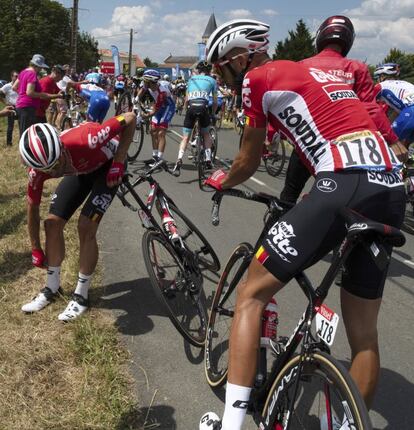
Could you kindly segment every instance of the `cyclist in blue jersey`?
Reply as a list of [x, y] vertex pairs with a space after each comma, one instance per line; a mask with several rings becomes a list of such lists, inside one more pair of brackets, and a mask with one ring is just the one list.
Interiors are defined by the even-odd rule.
[[216, 82], [210, 75], [212, 66], [204, 61], [200, 61], [195, 68], [199, 74], [191, 77], [187, 85], [187, 89], [185, 101], [186, 115], [184, 120], [183, 135], [178, 154], [178, 158], [175, 166], [173, 170], [175, 176], [179, 176], [182, 163], [182, 159], [190, 137], [193, 128], [197, 118], [199, 118], [200, 127], [203, 134], [204, 142], [206, 150], [206, 168], [212, 169], [211, 154], [211, 147], [212, 143], [208, 128], [210, 124], [209, 103], [209, 96], [211, 93], [213, 98], [212, 109], [214, 113], [217, 108], [217, 86]]
[[392, 127], [399, 140], [406, 144], [411, 144], [414, 140], [414, 85], [406, 81], [396, 79], [400, 73], [399, 65], [395, 63], [387, 63], [377, 67], [374, 73], [379, 82], [375, 87], [376, 97], [377, 101], [381, 101], [388, 105], [392, 112], [390, 115], [392, 121], [393, 119]]
[[105, 118], [110, 106], [110, 100], [105, 90], [100, 87], [101, 77], [100, 73], [90, 73], [88, 79], [89, 83], [78, 83], [71, 81], [67, 83], [67, 90], [72, 87], [78, 92], [79, 96], [86, 100], [88, 102], [87, 117], [89, 121], [102, 123]]
[[115, 107], [116, 109], [118, 99], [123, 93], [125, 89], [125, 78], [123, 74], [119, 74], [121, 75], [118, 75], [114, 84], [114, 97]]

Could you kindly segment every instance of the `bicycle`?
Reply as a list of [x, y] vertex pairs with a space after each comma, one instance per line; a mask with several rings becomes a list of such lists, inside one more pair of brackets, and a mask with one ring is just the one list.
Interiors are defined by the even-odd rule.
[[[261, 158], [265, 166], [266, 171], [270, 176], [275, 177], [281, 174], [283, 170], [284, 166], [286, 162], [286, 146], [285, 142], [278, 133], [274, 133], [272, 138], [272, 142], [268, 145], [263, 144], [263, 149]], [[239, 142], [239, 149], [241, 148], [244, 132], [244, 126]]]
[[[342, 424], [341, 429], [366, 430], [372, 428], [367, 409], [355, 384], [343, 366], [330, 355], [330, 347], [333, 343], [339, 317], [323, 303], [339, 269], [355, 246], [362, 243], [367, 247], [380, 267], [386, 267], [388, 257], [382, 243], [387, 242], [395, 246], [402, 246], [406, 239], [398, 229], [372, 221], [345, 207], [341, 213], [347, 226], [347, 234], [340, 247], [336, 251], [331, 265], [318, 288], [314, 289], [310, 281], [303, 272], [294, 277], [308, 300], [307, 307], [290, 337], [281, 337], [261, 343], [256, 382], [249, 403], [249, 408], [257, 425], [263, 430], [278, 430], [319, 428], [324, 419], [328, 430], [333, 430], [333, 420], [338, 417]], [[221, 386], [227, 379], [228, 338], [231, 319], [234, 314], [234, 307], [237, 285], [245, 278], [247, 269], [263, 236], [286, 209], [280, 200], [268, 194], [229, 189], [213, 195], [212, 221], [214, 225], [219, 225], [219, 208], [224, 194], [262, 203], [268, 208], [264, 218], [265, 228], [254, 249], [248, 242], [239, 244], [230, 257], [219, 281], [213, 301], [208, 325], [205, 352], [205, 372], [208, 383], [213, 388]], [[274, 358], [268, 374], [266, 350], [271, 350]], [[312, 321], [316, 319], [316, 337], [312, 330]]]
[[133, 112], [137, 115], [137, 119], [134, 136], [127, 154], [127, 160], [131, 162], [135, 161], [142, 150], [145, 134], [149, 135], [150, 129], [150, 119], [146, 117], [142, 118], [142, 112], [146, 112], [147, 109], [142, 106], [137, 98], [133, 96], [129, 89], [126, 89], [120, 97], [116, 111], [116, 116], [126, 112]]
[[[172, 174], [168, 169], [167, 164], [162, 160], [145, 173], [139, 176], [132, 184], [129, 180], [131, 174], [126, 174], [117, 192], [122, 204], [139, 215], [142, 225], [146, 230], [142, 239], [142, 245], [144, 261], [153, 288], [158, 300], [162, 302], [170, 320], [182, 336], [191, 344], [200, 347], [204, 346], [206, 333], [207, 317], [203, 286], [203, 277], [202, 270], [220, 271], [220, 262], [215, 252], [207, 240], [194, 224], [186, 217], [153, 177], [152, 173], [157, 170], [162, 169]], [[141, 199], [135, 189], [139, 185], [147, 181], [151, 188], [146, 203]], [[129, 193], [139, 208], [129, 203], [126, 198]], [[153, 214], [154, 205], [159, 216], [159, 221]]]
[[74, 95], [70, 95], [68, 94], [64, 97], [67, 102], [68, 106], [68, 111], [67, 109], [66, 115], [63, 119], [61, 125], [61, 130], [67, 130], [71, 128], [75, 127], [85, 121], [86, 121], [86, 115], [84, 109], [84, 101], [81, 97]]
[[[195, 145], [191, 144], [190, 148], [193, 162], [197, 168], [198, 172], [198, 182], [200, 190], [205, 191], [210, 188], [204, 185], [205, 180], [209, 177], [209, 175], [206, 163], [207, 162], [206, 155], [206, 151], [204, 139], [203, 134], [200, 129], [199, 116], [198, 116], [192, 132], [190, 141], [193, 142], [195, 141]], [[210, 125], [209, 128], [209, 132], [211, 139], [212, 143], [211, 148], [211, 162], [214, 164], [216, 157], [218, 145], [218, 138], [216, 130], [214, 126]]]

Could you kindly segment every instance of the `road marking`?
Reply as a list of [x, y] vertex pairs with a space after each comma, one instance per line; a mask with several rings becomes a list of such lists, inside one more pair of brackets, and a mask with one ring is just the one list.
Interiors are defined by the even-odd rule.
[[[258, 184], [259, 185], [264, 187], [268, 189], [274, 193], [276, 192], [275, 190], [262, 181], [261, 181], [253, 176], [248, 179]], [[218, 157], [219, 161], [224, 165], [229, 168], [232, 166], [224, 160], [219, 157]], [[182, 139], [184, 137], [173, 129], [169, 129], [169, 132], [171, 132]]]
[[409, 260], [405, 260], [407, 259], [403, 260], [404, 263], [409, 265], [414, 266], [414, 262]]

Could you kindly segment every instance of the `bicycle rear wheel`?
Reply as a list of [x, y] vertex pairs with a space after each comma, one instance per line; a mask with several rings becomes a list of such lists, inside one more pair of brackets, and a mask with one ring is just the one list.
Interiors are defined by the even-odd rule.
[[202, 301], [202, 291], [197, 293], [191, 293], [190, 288], [191, 274], [184, 267], [179, 256], [173, 247], [162, 235], [155, 231], [147, 230], [144, 234], [142, 242], [144, 261], [150, 278], [151, 284], [157, 297], [163, 304], [167, 312], [169, 318], [181, 335], [190, 343], [195, 346], [201, 347], [205, 345], [206, 329], [206, 320], [207, 320], [205, 307]]
[[247, 269], [250, 263], [253, 253], [253, 249], [249, 243], [241, 243], [234, 250], [227, 263], [218, 284], [212, 305], [211, 312], [208, 324], [205, 351], [205, 373], [208, 384], [212, 387], [221, 387], [226, 381], [227, 377], [229, 341], [230, 329], [236, 302], [237, 285], [245, 280], [247, 273]]
[[214, 250], [207, 240], [200, 231], [185, 214], [170, 201], [169, 202], [169, 207], [181, 237], [189, 249], [198, 256], [199, 262], [202, 267], [215, 272], [220, 271], [220, 261]]
[[291, 415], [288, 414], [289, 407], [294, 395], [297, 374], [301, 360], [299, 355], [295, 356], [288, 362], [277, 376], [269, 392], [262, 414], [262, 420], [267, 424], [266, 428], [277, 429], [284, 429], [289, 417], [289, 429], [294, 430], [311, 429], [336, 429], [371, 430], [372, 428], [367, 409], [355, 384], [346, 369], [336, 360], [331, 356], [323, 352], [314, 352], [302, 363], [302, 367], [298, 389]]
[[277, 142], [272, 144], [270, 149], [263, 157], [266, 170], [270, 176], [275, 177], [279, 175], [282, 171], [286, 160], [286, 151], [284, 142], [281, 139]]
[[128, 150], [127, 157], [128, 161], [132, 162], [133, 161], [137, 158], [142, 148], [144, 139], [144, 127], [142, 123], [140, 123], [140, 124], [136, 126], [134, 134], [133, 139]]
[[[203, 147], [199, 147], [197, 163], [198, 171], [198, 181], [200, 190], [205, 191], [207, 191], [207, 187], [204, 185], [204, 181], [210, 176], [207, 172], [206, 163], [206, 157], [205, 150]], [[211, 189], [210, 187], [209, 192]]]
[[215, 127], [210, 125], [209, 132], [212, 141], [211, 152], [211, 159], [213, 163], [215, 162], [218, 148], [218, 134]]
[[120, 96], [120, 97], [117, 104], [116, 111], [116, 115], [120, 115], [120, 114], [133, 111], [133, 106], [131, 94], [127, 91]]

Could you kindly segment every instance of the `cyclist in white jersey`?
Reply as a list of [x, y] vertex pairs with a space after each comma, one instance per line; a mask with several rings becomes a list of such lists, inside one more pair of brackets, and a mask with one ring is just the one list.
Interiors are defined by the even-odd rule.
[[378, 83], [375, 87], [376, 97], [377, 101], [384, 102], [391, 110], [390, 116], [393, 121], [392, 127], [398, 138], [406, 144], [408, 144], [414, 141], [414, 85], [406, 81], [396, 79], [400, 73], [399, 65], [395, 63], [387, 63], [377, 67], [373, 75], [378, 78]]

